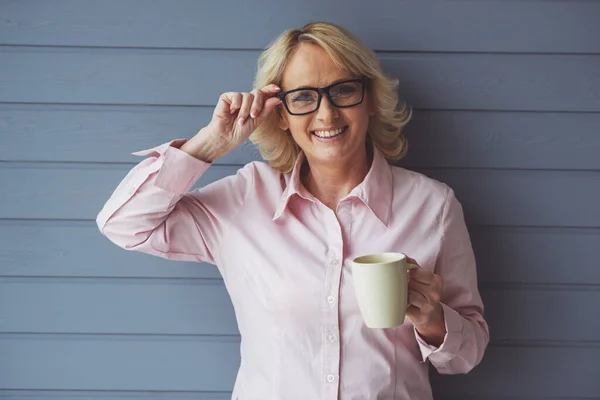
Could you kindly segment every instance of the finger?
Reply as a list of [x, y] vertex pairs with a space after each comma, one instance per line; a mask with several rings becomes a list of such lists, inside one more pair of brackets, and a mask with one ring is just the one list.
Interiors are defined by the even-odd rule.
[[254, 96], [254, 100], [253, 100], [250, 112], [250, 117], [254, 119], [258, 116], [263, 108], [264, 99], [264, 95], [262, 91], [256, 90], [252, 92], [251, 92]]
[[248, 93], [243, 93], [242, 96], [242, 103], [240, 109], [239, 108], [238, 118], [240, 125], [243, 125], [246, 120], [249, 116], [251, 107], [254, 100], [254, 96], [252, 94]]
[[419, 266], [418, 262], [414, 259], [407, 256], [406, 257], [406, 261], [410, 264], [414, 264], [418, 266]]
[[418, 269], [413, 269], [409, 271], [409, 280], [412, 281], [412, 280], [420, 282], [426, 284], [431, 284], [435, 281], [435, 276], [433, 272], [420, 268]]
[[409, 284], [409, 289], [419, 293], [426, 298], [429, 304], [435, 304], [439, 302], [441, 298], [441, 290], [437, 286], [424, 284], [416, 281], [411, 281]]
[[214, 111], [214, 115], [216, 115], [220, 117], [227, 117], [231, 114], [230, 112], [231, 102], [231, 98], [234, 93], [224, 93], [220, 95], [220, 96]]
[[268, 99], [267, 99], [264, 104], [262, 111], [259, 115], [259, 120], [262, 121], [262, 119], [266, 118], [278, 105], [282, 104], [282, 102], [279, 98], [273, 97]]
[[412, 305], [408, 305], [406, 309], [406, 315], [409, 319], [410, 320], [416, 320], [421, 317], [421, 311], [419, 308]]
[[281, 88], [278, 86], [274, 84], [270, 84], [260, 89], [260, 91], [267, 95], [273, 95], [281, 91]]
[[421, 293], [417, 291], [413, 290], [409, 290], [408, 293], [408, 305], [410, 305], [418, 308], [422, 311], [425, 308], [429, 306], [429, 302], [427, 298]]
[[243, 100], [243, 97], [241, 93], [231, 93], [229, 98], [230, 100], [230, 114], [234, 114], [235, 113], [241, 108]]

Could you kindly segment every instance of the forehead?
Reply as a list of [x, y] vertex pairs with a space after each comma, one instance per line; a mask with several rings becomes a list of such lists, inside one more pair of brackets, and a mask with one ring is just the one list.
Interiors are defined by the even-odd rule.
[[320, 46], [310, 43], [300, 43], [290, 59], [283, 74], [281, 86], [284, 91], [306, 86], [317, 87], [327, 86], [333, 82], [341, 79], [353, 77], [353, 74], [346, 70], [337, 66], [331, 58]]

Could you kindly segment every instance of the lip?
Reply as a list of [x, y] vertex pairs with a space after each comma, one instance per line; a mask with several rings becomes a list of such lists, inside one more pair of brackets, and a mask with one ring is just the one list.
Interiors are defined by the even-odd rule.
[[[349, 128], [348, 126], [343, 126], [345, 127], [341, 127], [329, 129], [324, 129], [312, 130], [311, 132], [311, 136], [313, 136], [316, 140], [320, 142], [329, 143], [337, 141], [343, 139], [347, 132], [348, 132]], [[336, 136], [327, 138], [323, 138], [316, 135], [316, 134], [313, 133], [316, 132], [328, 130], [335, 130], [338, 129], [343, 129], [342, 133], [341, 133]]]
[[346, 126], [340, 126], [336, 127], [320, 128], [311, 130], [311, 132], [312, 132], [331, 131], [339, 129], [343, 129], [348, 127]]

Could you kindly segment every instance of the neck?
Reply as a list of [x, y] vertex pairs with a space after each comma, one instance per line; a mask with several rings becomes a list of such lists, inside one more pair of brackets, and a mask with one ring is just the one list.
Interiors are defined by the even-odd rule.
[[339, 201], [346, 196], [358, 185], [363, 181], [368, 172], [372, 157], [367, 155], [367, 151], [363, 151], [358, 155], [342, 163], [328, 164], [321, 164], [315, 161], [307, 160], [308, 162], [302, 176], [302, 182], [307, 190], [320, 201], [332, 210], [336, 210]]

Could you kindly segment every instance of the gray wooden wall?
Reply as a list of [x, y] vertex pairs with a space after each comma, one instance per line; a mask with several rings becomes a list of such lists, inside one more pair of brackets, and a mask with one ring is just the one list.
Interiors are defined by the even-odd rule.
[[[361, 1], [357, 0], [157, 1], [128, 0], [82, 1], [0, 1], [0, 13], [0, 399], [228, 399], [239, 363], [238, 333], [230, 302], [214, 266], [171, 262], [118, 249], [99, 234], [93, 220], [115, 186], [138, 159], [129, 153], [194, 133], [207, 122], [220, 92], [249, 90], [260, 50], [283, 29], [319, 19], [342, 23], [380, 53], [385, 70], [401, 79], [401, 94], [416, 110], [408, 133], [412, 151], [403, 164], [451, 184], [464, 205], [479, 264], [479, 277], [493, 340], [482, 364], [468, 376], [432, 377], [438, 399], [600, 399], [600, 1]], [[211, 168], [201, 184], [235, 172], [240, 165], [258, 157], [256, 150], [246, 145]]]

